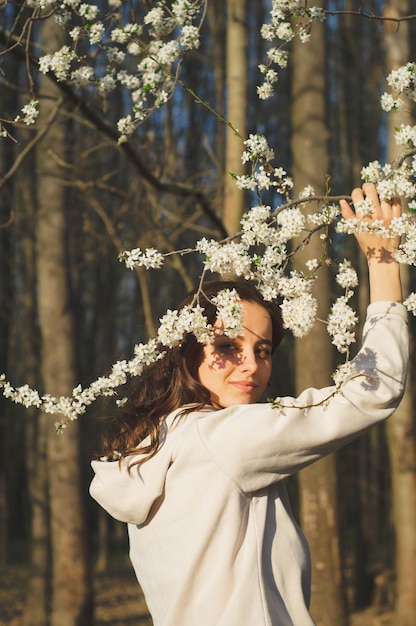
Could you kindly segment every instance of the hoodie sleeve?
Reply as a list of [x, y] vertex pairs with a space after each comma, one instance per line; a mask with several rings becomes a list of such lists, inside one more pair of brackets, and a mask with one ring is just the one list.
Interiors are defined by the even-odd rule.
[[221, 468], [236, 484], [241, 491], [247, 493], [263, 488], [297, 471], [346, 444], [370, 427], [389, 417], [399, 404], [404, 391], [407, 368], [409, 342], [406, 311], [402, 304], [387, 302], [375, 302], [368, 307], [367, 319], [364, 327], [362, 347], [353, 362], [361, 375], [350, 380], [342, 387], [343, 391], [331, 396], [335, 388], [307, 389], [297, 399], [283, 398], [284, 406], [291, 406], [282, 412], [266, 404], [233, 406], [210, 414], [208, 418], [198, 420], [199, 435], [207, 451]]

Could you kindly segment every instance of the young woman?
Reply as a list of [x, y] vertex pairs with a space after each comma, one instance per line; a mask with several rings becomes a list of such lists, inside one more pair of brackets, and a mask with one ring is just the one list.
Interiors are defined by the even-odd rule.
[[[296, 399], [283, 399], [290, 408], [281, 413], [267, 404], [256, 404], [269, 381], [272, 353], [282, 338], [282, 329], [274, 308], [248, 283], [212, 283], [206, 287], [208, 298], [200, 301], [215, 328], [215, 342], [204, 347], [188, 336], [181, 347], [170, 351], [137, 385], [127, 405], [112, 425], [105, 444], [106, 460], [92, 461], [95, 473], [90, 494], [114, 517], [128, 524], [131, 559], [155, 626], [304, 626], [314, 624], [308, 610], [310, 591], [310, 567], [307, 543], [293, 517], [283, 479], [332, 452], [393, 413], [402, 396], [405, 382], [408, 345], [406, 315], [401, 299], [399, 269], [391, 254], [398, 242], [364, 233], [357, 238], [369, 262], [370, 300], [361, 349], [355, 360], [361, 375], [347, 382], [340, 393], [331, 396], [331, 389], [307, 389]], [[209, 298], [225, 286], [235, 286], [244, 305], [243, 335], [231, 340], [226, 334]], [[399, 201], [380, 202], [372, 184], [353, 191], [352, 198], [356, 205], [366, 197], [374, 202], [374, 213], [362, 220], [383, 219], [386, 224], [401, 211]], [[356, 215], [345, 201], [341, 208], [346, 219]]]

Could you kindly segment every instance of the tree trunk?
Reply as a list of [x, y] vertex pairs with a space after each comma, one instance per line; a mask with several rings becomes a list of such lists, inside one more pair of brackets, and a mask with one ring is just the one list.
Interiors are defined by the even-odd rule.
[[[416, 425], [412, 387], [410, 383], [414, 376], [414, 368], [411, 359], [407, 389], [401, 404], [387, 424], [388, 441], [391, 463], [393, 511], [395, 534], [396, 598], [393, 622], [394, 626], [416, 626], [416, 598], [414, 581], [416, 576]], [[406, 63], [410, 56], [410, 44], [408, 23], [403, 21], [398, 29], [395, 23], [384, 22], [387, 72], [393, 70]], [[394, 144], [394, 130], [402, 124], [413, 124], [412, 117], [408, 110], [390, 112], [388, 116], [389, 132], [389, 140], [388, 161], [394, 160], [404, 148]], [[406, 0], [390, 0], [383, 4], [383, 15], [398, 18], [410, 13], [410, 2]], [[409, 291], [409, 267], [404, 265], [402, 275], [405, 293]]]
[[[312, 590], [311, 613], [319, 626], [346, 625], [346, 618], [339, 539], [339, 520], [337, 504], [337, 473], [335, 456], [331, 455], [299, 473], [301, 524], [310, 545], [312, 561]], [[325, 32], [322, 24], [315, 24], [310, 42], [304, 44], [295, 42], [292, 59], [292, 98], [292, 141], [293, 172], [296, 196], [306, 185], [311, 184], [317, 194], [325, 193], [325, 179], [329, 167], [328, 144], [328, 130], [326, 125]], [[307, 387], [322, 387], [330, 384], [332, 369], [332, 351], [325, 325], [317, 323], [307, 337], [295, 343], [296, 367], [296, 387], [298, 392]], [[319, 303], [318, 317], [326, 319], [330, 292], [330, 276], [326, 268], [321, 268], [315, 293]], [[306, 259], [319, 258], [322, 254], [322, 241], [316, 236], [297, 258], [303, 270], [302, 264]]]
[[[0, 292], [0, 373], [8, 371], [9, 334], [12, 311], [12, 302], [13, 298], [11, 256], [12, 243], [10, 231], [7, 225], [11, 226], [13, 222], [12, 186], [9, 182], [2, 186], [0, 201], [0, 263], [1, 269]], [[0, 398], [0, 452], [1, 456], [0, 467], [0, 565], [5, 567], [8, 560], [8, 517], [7, 494], [6, 488], [9, 450], [6, 445], [8, 437], [6, 432], [8, 423], [5, 414], [5, 400], [1, 393]], [[11, 143], [3, 140], [0, 149], [0, 171], [6, 172], [13, 163], [13, 148]], [[12, 91], [5, 91], [2, 96], [2, 101], [0, 105], [0, 116], [6, 113], [7, 109], [12, 110], [16, 107], [17, 97]], [[12, 69], [17, 68], [14, 63]], [[9, 64], [14, 62], [9, 59]]]
[[[247, 134], [247, 34], [247, 0], [227, 0], [227, 31], [226, 66], [227, 118], [239, 132], [241, 136], [245, 138]], [[231, 129], [227, 128], [226, 135], [226, 149], [224, 195], [224, 207], [223, 220], [226, 231], [230, 235], [240, 231], [240, 222], [243, 211], [244, 196], [242, 191], [236, 187], [235, 182], [229, 174], [243, 175], [245, 169], [241, 159], [244, 148], [242, 141]]]
[[[71, 394], [76, 383], [75, 352], [75, 339], [70, 299], [64, 188], [60, 181], [62, 173], [55, 157], [64, 155], [66, 144], [66, 121], [58, 111], [57, 117], [37, 149], [39, 206], [37, 236], [38, 301], [42, 358], [41, 369], [45, 391], [56, 396]], [[79, 423], [75, 422], [58, 437], [55, 433], [51, 419], [47, 440], [47, 452], [51, 522], [52, 590], [50, 626], [88, 626], [91, 622], [91, 590], [81, 485], [81, 466], [79, 444]], [[48, 79], [42, 79], [40, 89], [45, 98], [42, 104], [40, 124], [46, 124], [54, 107], [60, 107], [57, 87]], [[51, 19], [43, 22], [41, 29], [41, 44], [45, 50], [54, 50], [63, 44], [63, 30]]]
[[[31, 407], [24, 416], [25, 466], [28, 486], [29, 510], [29, 558], [31, 574], [26, 591], [24, 612], [22, 618], [22, 626], [41, 626], [48, 623], [50, 563], [50, 538], [46, 434], [50, 424], [50, 418]], [[14, 334], [18, 337], [14, 351], [14, 358], [20, 361], [21, 377], [33, 388], [39, 388], [39, 340], [36, 321], [37, 314], [36, 299], [35, 241], [33, 235], [36, 223], [36, 193], [33, 174], [35, 162], [33, 151], [22, 163], [14, 178], [14, 201], [17, 208], [16, 213], [15, 234], [19, 243], [15, 254], [16, 272], [19, 277], [20, 286], [16, 294], [16, 305], [17, 311], [13, 318], [15, 327]]]
[[[214, 91], [215, 97], [214, 104], [216, 112], [223, 117], [225, 116], [225, 100], [224, 96], [225, 82], [225, 26], [226, 20], [224, 4], [222, 0], [211, 0], [207, 5], [207, 15], [210, 31], [212, 60], [214, 71]], [[222, 124], [217, 124], [214, 148], [218, 173], [218, 183], [215, 193], [214, 207], [220, 216], [222, 214], [224, 191], [224, 185], [228, 176], [225, 167], [225, 147], [226, 127]]]

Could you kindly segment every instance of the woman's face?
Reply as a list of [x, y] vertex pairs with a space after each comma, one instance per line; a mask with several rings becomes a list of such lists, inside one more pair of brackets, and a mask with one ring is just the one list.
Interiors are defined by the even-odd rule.
[[224, 327], [220, 319], [214, 323], [215, 343], [204, 346], [202, 353], [202, 359], [197, 372], [199, 381], [210, 393], [212, 405], [218, 408], [224, 408], [237, 404], [245, 404], [257, 402], [264, 392], [271, 374], [272, 336], [272, 323], [268, 311], [261, 305], [255, 302], [243, 301], [244, 312], [243, 317], [243, 324], [244, 334], [236, 338], [230, 338], [224, 334]]

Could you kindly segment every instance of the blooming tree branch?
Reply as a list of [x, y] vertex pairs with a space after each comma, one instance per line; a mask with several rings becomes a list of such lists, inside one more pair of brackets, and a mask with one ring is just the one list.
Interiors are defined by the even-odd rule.
[[[212, 341], [212, 329], [198, 301], [208, 274], [231, 275], [255, 282], [266, 300], [279, 302], [284, 326], [297, 337], [305, 336], [316, 322], [317, 303], [312, 291], [321, 266], [330, 263], [329, 243], [332, 232], [351, 234], [369, 230], [386, 237], [402, 237], [395, 258], [402, 263], [416, 266], [416, 127], [402, 125], [395, 134], [395, 142], [404, 148], [402, 154], [392, 165], [373, 161], [362, 169], [362, 180], [374, 183], [381, 198], [405, 197], [410, 211], [386, 227], [383, 223], [362, 221], [358, 216], [372, 211], [372, 207], [363, 203], [355, 207], [357, 219], [342, 220], [338, 204], [340, 196], [316, 195], [312, 187], [306, 187], [297, 198], [293, 197], [293, 180], [283, 167], [273, 165], [275, 155], [265, 136], [254, 133], [242, 139], [242, 161], [251, 165], [250, 174], [234, 177], [237, 187], [255, 195], [257, 202], [242, 216], [240, 232], [220, 240], [203, 238], [192, 248], [165, 253], [154, 248], [126, 250], [119, 257], [129, 269], [141, 267], [151, 270], [163, 268], [165, 258], [173, 254], [194, 254], [202, 257], [203, 270], [193, 303], [180, 311], [169, 310], [162, 316], [156, 337], [134, 347], [134, 357], [129, 361], [120, 361], [114, 364], [109, 375], [101, 377], [86, 388], [76, 387], [70, 397], [55, 398], [49, 395], [42, 395], [26, 386], [15, 388], [1, 374], [0, 381], [3, 395], [16, 402], [62, 416], [56, 427], [60, 430], [83, 413], [97, 397], [115, 395], [118, 387], [162, 357], [166, 350], [182, 343], [185, 333], [193, 333], [202, 344]], [[129, 107], [118, 120], [116, 137], [121, 149], [130, 150], [129, 138], [141, 123], [168, 101], [179, 84], [221, 122], [239, 132], [181, 80], [180, 71], [185, 55], [200, 46], [200, 32], [205, 16], [206, 0], [160, 0], [148, 9], [133, 4], [130, 12], [123, 11], [124, 0], [109, 0], [109, 11], [103, 15], [99, 6], [75, 0], [64, 0], [58, 3], [47, 0], [26, 0], [33, 11], [32, 20], [53, 16], [68, 31], [71, 43], [55, 52], [38, 57], [39, 72], [48, 74], [73, 94], [87, 90], [99, 99], [118, 88], [129, 94]], [[280, 69], [287, 67], [288, 45], [296, 37], [306, 44], [315, 21], [325, 21], [329, 14], [341, 13], [308, 6], [306, 0], [272, 0], [268, 22], [261, 27], [261, 36], [270, 43], [266, 62], [259, 66], [264, 82], [256, 89], [260, 100], [272, 97]], [[343, 292], [333, 303], [325, 323], [333, 345], [346, 360], [334, 373], [334, 388], [331, 394], [342, 393], [342, 384], [358, 374], [348, 360], [358, 318], [351, 305], [351, 299], [358, 284], [357, 274], [348, 260], [339, 262], [336, 280]], [[381, 96], [381, 106], [387, 113], [416, 101], [416, 63], [409, 63], [387, 76], [388, 91]], [[241, 305], [236, 293], [223, 291], [214, 302], [229, 334], [234, 336], [241, 332]], [[14, 120], [0, 120], [0, 134], [6, 139], [12, 135], [6, 124], [35, 125], [39, 107], [33, 96]], [[293, 269], [292, 262], [299, 249], [305, 247], [314, 235], [322, 238], [322, 256], [307, 261], [304, 267]], [[12, 40], [9, 50], [22, 45], [30, 25]], [[277, 199], [274, 207], [262, 202], [263, 193], [272, 190]], [[416, 294], [409, 294], [404, 305], [416, 315]], [[360, 11], [354, 13], [373, 19], [377, 16]]]

